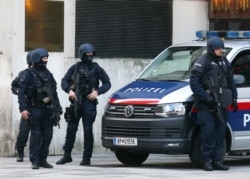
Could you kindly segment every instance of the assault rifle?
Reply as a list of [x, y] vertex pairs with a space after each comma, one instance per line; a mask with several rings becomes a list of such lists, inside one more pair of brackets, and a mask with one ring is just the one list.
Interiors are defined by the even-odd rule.
[[79, 105], [83, 104], [82, 103], [82, 97], [88, 97], [86, 96], [92, 92], [92, 91], [90, 83], [91, 81], [91, 76], [83, 70], [79, 70], [75, 73], [74, 84], [75, 93], [77, 100], [74, 100], [74, 117], [78, 118], [78, 113]]
[[44, 87], [42, 88], [44, 92], [46, 92], [52, 104], [53, 105], [49, 108], [51, 109], [53, 113], [53, 117], [55, 121], [55, 125], [58, 126], [59, 130], [60, 129], [60, 125], [59, 120], [60, 122], [60, 116], [62, 112], [63, 111], [59, 108], [55, 106], [57, 106], [56, 103], [56, 98], [55, 93], [52, 92], [52, 89], [50, 84], [46, 83]]
[[79, 103], [80, 105], [82, 101], [82, 98], [80, 86], [80, 73], [76, 73], [75, 83], [74, 86], [76, 98], [74, 101], [74, 117], [77, 118], [78, 114]]
[[213, 96], [216, 103], [216, 117], [222, 124], [224, 121], [224, 119], [222, 107], [219, 97], [220, 92], [221, 94], [221, 91], [220, 87], [217, 91], [217, 88], [215, 86], [214, 81], [212, 77], [209, 77], [209, 79], [211, 87], [210, 86], [211, 93]]

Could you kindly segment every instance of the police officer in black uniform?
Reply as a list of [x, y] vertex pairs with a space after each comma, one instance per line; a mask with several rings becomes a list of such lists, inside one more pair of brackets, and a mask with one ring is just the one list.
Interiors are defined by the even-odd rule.
[[[211, 37], [207, 42], [207, 53], [199, 57], [194, 63], [192, 67], [190, 81], [191, 90], [193, 91], [194, 97], [198, 112], [197, 115], [197, 122], [200, 127], [201, 131], [202, 150], [203, 160], [204, 163], [203, 168], [205, 171], [220, 170], [227, 170], [230, 168], [223, 164], [224, 145], [224, 141], [226, 130], [228, 113], [227, 112], [227, 108], [231, 103], [231, 107], [234, 112], [238, 110], [237, 99], [237, 90], [233, 80], [232, 69], [227, 59], [223, 55], [224, 42], [218, 37]], [[220, 121], [218, 118], [215, 106], [221, 103], [221, 113], [224, 120]], [[219, 97], [217, 102], [215, 96]]]
[[[15, 143], [15, 148], [17, 151], [17, 156], [16, 161], [19, 162], [23, 162], [24, 152], [24, 147], [26, 146], [28, 139], [30, 130], [30, 126], [28, 121], [22, 118], [21, 118], [19, 127], [19, 131], [17, 136], [16, 145]], [[17, 95], [19, 90], [19, 82], [21, 77], [23, 73], [29, 69], [27, 69], [20, 71], [17, 77], [12, 81], [11, 85], [11, 89], [13, 94]], [[32, 67], [31, 59], [31, 55], [32, 51], [31, 51], [27, 53], [27, 57], [26, 57], [28, 68]]]
[[[30, 160], [32, 164], [32, 169], [39, 169], [39, 167], [50, 168], [54, 167], [47, 162], [47, 157], [49, 152], [49, 148], [51, 141], [53, 133], [53, 126], [55, 125], [54, 114], [52, 110], [54, 108], [59, 109], [60, 113], [62, 113], [62, 109], [57, 95], [57, 91], [56, 82], [50, 71], [46, 67], [48, 60], [48, 51], [42, 48], [38, 48], [33, 51], [31, 55], [31, 60], [33, 64], [33, 67], [26, 71], [21, 77], [19, 85], [18, 99], [19, 105], [19, 109], [21, 113], [22, 118], [29, 121], [31, 127], [30, 144], [29, 151], [30, 149]], [[49, 91], [53, 94], [53, 100], [46, 90], [50, 85]], [[56, 101], [55, 102], [52, 107], [52, 101]]]
[[[71, 66], [63, 78], [62, 77], [61, 86], [64, 91], [69, 94], [69, 98], [72, 104], [74, 104], [74, 110], [77, 113], [70, 115], [74, 117], [68, 121], [67, 131], [65, 144], [63, 148], [64, 150], [64, 156], [55, 164], [64, 164], [68, 162], [72, 162], [71, 152], [74, 144], [80, 118], [82, 118], [82, 122], [84, 131], [84, 148], [82, 162], [81, 160], [80, 165], [90, 165], [90, 160], [92, 156], [93, 146], [94, 140], [92, 127], [96, 117], [97, 96], [106, 93], [111, 87], [111, 85], [109, 77], [103, 69], [97, 63], [93, 62], [95, 51], [94, 47], [90, 43], [85, 43], [80, 46], [79, 51], [79, 56], [81, 61]], [[99, 81], [101, 81], [102, 85], [99, 85]]]

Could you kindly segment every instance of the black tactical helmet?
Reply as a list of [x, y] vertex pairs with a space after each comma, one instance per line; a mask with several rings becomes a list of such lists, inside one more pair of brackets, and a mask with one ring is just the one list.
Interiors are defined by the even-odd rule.
[[212, 36], [209, 40], [208, 38], [207, 45], [207, 52], [213, 54], [214, 54], [214, 50], [224, 48], [224, 43], [219, 37], [215, 36], [213, 38]]
[[31, 54], [31, 62], [36, 63], [38, 63], [42, 58], [46, 56], [47, 58], [49, 56], [48, 51], [46, 49], [42, 48], [38, 48], [34, 50], [33, 50]]
[[31, 55], [33, 51], [34, 50], [30, 51], [27, 53], [26, 60], [28, 65], [32, 64], [31, 63]]
[[94, 47], [90, 44], [88, 43], [84, 43], [86, 44], [82, 44], [79, 48], [79, 58], [82, 59], [84, 54], [89, 52], [93, 52], [93, 55], [95, 55], [95, 51]]

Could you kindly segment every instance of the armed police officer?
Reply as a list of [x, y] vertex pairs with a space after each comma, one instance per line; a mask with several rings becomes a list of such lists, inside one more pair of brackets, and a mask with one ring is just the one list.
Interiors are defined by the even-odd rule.
[[[19, 128], [19, 130], [16, 141], [15, 148], [17, 152], [17, 156], [16, 161], [19, 162], [23, 162], [24, 153], [24, 149], [27, 143], [29, 135], [30, 130], [30, 126], [28, 120], [21, 118]], [[11, 86], [12, 93], [15, 95], [17, 95], [19, 90], [19, 85], [20, 79], [23, 73], [29, 69], [25, 69], [25, 70], [20, 71], [15, 79], [12, 81]], [[32, 51], [31, 51], [27, 53], [26, 61], [27, 61], [28, 68], [31, 68], [32, 66], [31, 59], [31, 55]]]
[[230, 104], [233, 111], [237, 111], [238, 107], [237, 102], [237, 91], [233, 80], [232, 69], [227, 59], [223, 55], [224, 42], [218, 37], [211, 37], [207, 42], [207, 53], [199, 57], [194, 63], [192, 67], [190, 81], [191, 90], [193, 91], [194, 95], [195, 104], [197, 107], [198, 112], [197, 115], [197, 122], [200, 127], [201, 132], [201, 136], [203, 161], [204, 162], [203, 167], [204, 171], [221, 170], [228, 170], [230, 167], [223, 165], [224, 145], [224, 141], [226, 130], [228, 114], [227, 113], [227, 109]]
[[[96, 116], [97, 96], [106, 93], [111, 87], [111, 85], [109, 77], [103, 69], [96, 63], [92, 61], [96, 53], [94, 48], [90, 43], [85, 43], [80, 46], [79, 51], [79, 56], [81, 61], [71, 66], [61, 81], [61, 86], [64, 91], [69, 94], [69, 98], [71, 102], [71, 107], [74, 107], [71, 111], [70, 119], [66, 119], [68, 123], [67, 128], [66, 139], [65, 143], [63, 147], [64, 153], [63, 157], [58, 161], [57, 160], [56, 164], [64, 164], [68, 162], [72, 162], [71, 152], [74, 144], [80, 118], [82, 118], [82, 123], [84, 131], [84, 148], [82, 162], [81, 160], [80, 165], [90, 165], [93, 149], [94, 140], [93, 133], [93, 124], [95, 120]], [[103, 84], [100, 86], [99, 80]]]
[[47, 162], [47, 157], [49, 152], [49, 148], [51, 141], [53, 133], [53, 126], [57, 124], [55, 120], [55, 113], [52, 109], [52, 107], [57, 109], [58, 113], [62, 114], [62, 109], [57, 95], [57, 91], [56, 82], [50, 71], [46, 67], [48, 60], [48, 51], [42, 48], [38, 48], [33, 51], [31, 55], [31, 60], [33, 67], [26, 71], [21, 77], [19, 85], [18, 98], [19, 105], [19, 109], [21, 113], [22, 118], [29, 121], [31, 129], [30, 142], [30, 160], [32, 164], [32, 169], [39, 169], [39, 167], [50, 168], [54, 167]]

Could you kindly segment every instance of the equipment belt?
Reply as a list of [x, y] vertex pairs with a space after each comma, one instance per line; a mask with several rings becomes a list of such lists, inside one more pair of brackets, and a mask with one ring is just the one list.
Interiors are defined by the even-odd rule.
[[52, 105], [51, 104], [50, 102], [46, 103], [45, 103], [42, 101], [33, 101], [32, 106], [40, 107], [44, 107]]

